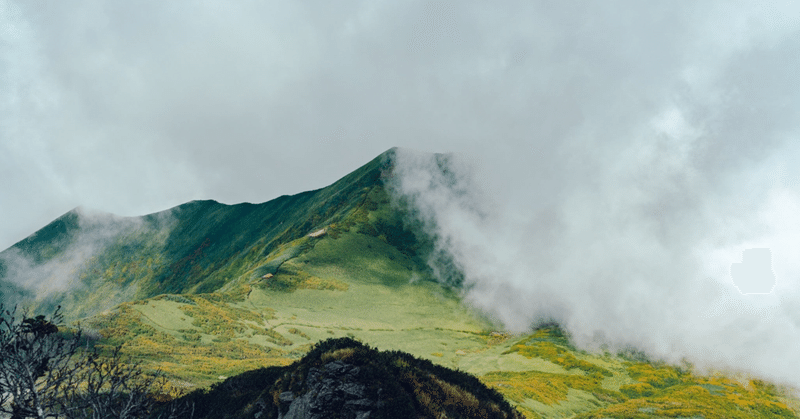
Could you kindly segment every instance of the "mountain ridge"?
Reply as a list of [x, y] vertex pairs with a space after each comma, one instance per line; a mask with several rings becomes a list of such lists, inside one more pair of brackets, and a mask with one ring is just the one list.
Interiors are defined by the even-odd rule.
[[[303, 358], [317, 343], [330, 339], [356, 339], [382, 351], [402, 351], [437, 365], [468, 372], [496, 390], [528, 418], [627, 418], [666, 417], [743, 418], [791, 418], [800, 410], [800, 402], [777, 387], [753, 378], [740, 382], [721, 375], [701, 375], [684, 366], [674, 366], [607, 353], [588, 353], [573, 347], [567, 334], [551, 324], [520, 335], [511, 334], [463, 301], [458, 283], [439, 282], [428, 264], [433, 240], [393, 191], [391, 183], [396, 149], [391, 149], [326, 188], [276, 198], [261, 204], [245, 203], [228, 205], [212, 200], [193, 201], [142, 217], [121, 217], [74, 209], [0, 254], [0, 300], [28, 300], [30, 310], [45, 313], [59, 306], [93, 338], [95, 347], [105, 352], [121, 346], [123, 353], [143, 363], [149, 372], [160, 371], [167, 377], [171, 395], [204, 388], [258, 368], [287, 366]], [[439, 170], [447, 171], [447, 158], [432, 155]]]
[[[311, 232], [339, 221], [363, 201], [367, 188], [381, 187], [381, 176], [390, 166], [395, 149], [391, 149], [327, 187], [292, 195], [285, 195], [260, 204], [244, 203], [228, 205], [212, 200], [196, 200], [162, 211], [138, 217], [118, 217], [111, 214], [85, 214], [78, 208], [71, 210], [36, 232], [0, 253], [0, 284], [18, 294], [24, 294], [24, 278], [7, 278], [9, 259], [26, 259], [20, 265], [39, 266], [51, 261], [70, 262], [67, 250], [83, 235], [93, 235], [99, 229], [115, 230], [114, 234], [106, 234], [104, 248], [91, 256], [102, 260], [98, 263], [90, 261], [86, 266], [69, 266], [58, 271], [79, 270], [77, 283], [89, 288], [106, 285], [96, 283], [99, 278], [127, 286], [132, 284], [138, 288], [133, 292], [123, 292], [138, 298], [148, 298], [162, 293], [211, 292], [225, 285], [226, 281], [243, 271], [241, 253], [252, 259], [265, 256], [280, 244], [296, 240]], [[49, 295], [37, 304], [46, 309], [59, 305], [66, 306], [66, 314], [72, 318], [91, 314], [89, 310], [76, 310], [76, 315], [71, 315], [70, 303], [57, 296]], [[114, 253], [120, 272], [108, 271], [108, 253]], [[135, 253], [145, 260], [136, 260]]]

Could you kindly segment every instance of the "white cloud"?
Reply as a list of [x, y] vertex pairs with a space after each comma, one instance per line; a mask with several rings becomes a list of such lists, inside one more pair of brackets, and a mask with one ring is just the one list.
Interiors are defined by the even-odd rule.
[[[499, 309], [496, 315], [517, 328], [542, 315], [558, 316], [584, 341], [601, 332], [618, 343], [633, 339], [663, 355], [690, 354], [706, 359], [752, 359], [754, 368], [781, 377], [797, 369], [778, 370], [769, 356], [792, 367], [798, 363], [758, 342], [797, 349], [797, 293], [789, 288], [799, 273], [788, 257], [796, 246], [791, 208], [796, 204], [798, 171], [797, 126], [800, 11], [794, 2], [722, 2], [685, 3], [509, 1], [489, 7], [477, 2], [221, 2], [52, 3], [0, 2], [0, 76], [9, 94], [0, 97], [0, 248], [7, 247], [78, 204], [124, 215], [142, 215], [198, 198], [255, 202], [325, 186], [392, 146], [461, 153], [471, 176], [462, 195], [443, 195], [426, 204], [450, 251], [475, 286], [474, 302]], [[779, 281], [777, 302], [757, 303], [728, 292], [727, 266], [751, 244], [771, 248]], [[735, 304], [753, 305], [753, 314], [736, 315]], [[770, 321], [759, 322], [757, 313], [770, 313]]]
[[[399, 153], [400, 193], [410, 196], [453, 261], [464, 272], [468, 299], [513, 329], [525, 329], [538, 320], [556, 319], [564, 324], [582, 345], [593, 346], [600, 335], [613, 346], [634, 345], [673, 362], [685, 357], [703, 366], [731, 367], [799, 385], [800, 366], [794, 358], [800, 346], [800, 319], [797, 286], [800, 268], [794, 261], [798, 250], [796, 212], [800, 191], [796, 182], [798, 161], [796, 117], [800, 107], [800, 85], [790, 68], [797, 66], [799, 22], [783, 19], [773, 32], [768, 23], [776, 15], [754, 10], [734, 10], [749, 16], [726, 15], [733, 10], [715, 4], [696, 15], [677, 13], [675, 23], [685, 34], [707, 35], [687, 44], [682, 37], [616, 37], [610, 21], [582, 20], [582, 29], [598, 25], [606, 45], [595, 53], [596, 40], [560, 33], [555, 38], [582, 52], [565, 61], [553, 60], [540, 62], [546, 72], [558, 73], [540, 96], [548, 105], [536, 108], [524, 128], [528, 139], [517, 143], [499, 127], [497, 136], [483, 143], [472, 142], [450, 161], [471, 155], [478, 167], [453, 166], [447, 178], [437, 178], [435, 167], [415, 153]], [[770, 247], [778, 283], [772, 295], [741, 295], [730, 278], [730, 263], [740, 262], [743, 249]], [[461, 193], [442, 192], [443, 182], [459, 186]], [[666, 23], [642, 19], [634, 25], [657, 25]], [[633, 6], [627, 13], [647, 15]], [[705, 55], [703, 48], [720, 47]], [[638, 48], [646, 41], [650, 52]]]

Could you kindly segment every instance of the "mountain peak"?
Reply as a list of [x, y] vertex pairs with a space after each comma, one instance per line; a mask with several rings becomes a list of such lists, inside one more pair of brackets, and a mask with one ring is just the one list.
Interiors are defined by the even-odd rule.
[[[279, 247], [303, 238], [315, 231], [326, 229], [335, 235], [363, 225], [372, 234], [381, 235], [371, 224], [389, 216], [391, 222], [379, 222], [378, 229], [388, 226], [394, 229], [383, 237], [390, 241], [396, 238], [401, 217], [393, 214], [383, 182], [392, 168], [397, 148], [392, 148], [325, 188], [279, 197], [264, 203], [223, 204], [211, 199], [191, 201], [167, 210], [138, 217], [120, 217], [76, 207], [5, 252], [0, 252], [0, 263], [15, 269], [0, 269], [0, 282], [12, 283], [37, 295], [37, 301], [45, 306], [64, 305], [67, 316], [74, 317], [89, 315], [112, 307], [130, 297], [145, 298], [166, 293], [204, 293], [216, 291], [261, 265]], [[102, 288], [108, 299], [88, 298]], [[369, 217], [376, 210], [383, 215]]]

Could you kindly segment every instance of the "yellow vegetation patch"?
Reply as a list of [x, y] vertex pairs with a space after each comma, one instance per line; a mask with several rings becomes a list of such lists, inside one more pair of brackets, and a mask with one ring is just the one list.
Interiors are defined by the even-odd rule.
[[551, 329], [541, 329], [529, 337], [515, 344], [507, 351], [503, 354], [518, 353], [528, 358], [541, 358], [568, 369], [578, 369], [596, 377], [607, 376], [612, 376], [611, 372], [604, 368], [590, 362], [579, 359], [573, 355], [573, 351], [557, 343], [561, 340], [558, 336], [552, 336], [556, 333]]
[[299, 289], [332, 290], [330, 291], [347, 291], [349, 287], [348, 283], [332, 278], [321, 278], [311, 275], [303, 270], [292, 264], [292, 262], [286, 262], [276, 274], [268, 278], [263, 278], [257, 284], [265, 288], [290, 292]]
[[566, 400], [569, 388], [590, 392], [600, 399], [604, 399], [617, 401], [622, 398], [616, 393], [602, 388], [602, 379], [587, 376], [555, 374], [535, 371], [515, 372], [504, 372], [499, 371], [486, 374], [480, 379], [486, 384], [496, 389], [507, 398], [517, 403], [522, 403], [528, 398], [549, 405]]
[[322, 362], [325, 363], [337, 360], [345, 361], [353, 356], [355, 352], [355, 348], [343, 348], [322, 354], [321, 359]]
[[298, 283], [298, 288], [305, 289], [327, 290], [340, 291], [347, 291], [349, 287], [348, 283], [333, 279], [324, 279], [314, 276], [310, 276]]
[[653, 387], [662, 388], [674, 385], [681, 382], [680, 374], [675, 368], [662, 365], [653, 365], [645, 363], [638, 363], [632, 365], [627, 368], [628, 373], [630, 377], [642, 383], [646, 383]]
[[272, 316], [268, 313], [265, 317], [264, 313], [259, 313], [231, 306], [224, 302], [213, 302], [199, 296], [192, 296], [190, 297], [194, 304], [181, 306], [181, 310], [188, 316], [193, 318], [192, 325], [201, 329], [203, 333], [207, 334], [232, 338], [239, 334], [244, 333], [247, 327], [256, 328], [258, 326], [248, 325], [243, 322], [250, 322], [261, 325]]
[[282, 346], [289, 346], [293, 344], [293, 342], [274, 330], [265, 328], [254, 328], [253, 334], [263, 336], [270, 342]]
[[292, 334], [300, 336], [306, 339], [310, 339], [310, 338], [307, 334], [296, 328], [291, 328], [287, 329], [287, 331]]
[[641, 382], [620, 386], [619, 391], [628, 397], [633, 398], [638, 398], [650, 396], [654, 394], [655, 388], [650, 384]]
[[[183, 330], [183, 340], [161, 331], [143, 322], [142, 314], [129, 304], [121, 304], [115, 312], [98, 319], [92, 326], [97, 328], [105, 339], [104, 343], [97, 345], [102, 349], [122, 344], [122, 353], [145, 363], [146, 368], [153, 370], [161, 370], [173, 379], [185, 380], [189, 379], [197, 383], [209, 383], [221, 374], [229, 376], [260, 367], [274, 365], [288, 365], [290, 361], [286, 354], [282, 351], [249, 343], [242, 339], [231, 338], [229, 333], [217, 337], [227, 337], [207, 345], [201, 344], [201, 333], [194, 329]], [[192, 307], [201, 318], [218, 316], [216, 320], [202, 325], [213, 324], [221, 328], [228, 328], [241, 323], [237, 323], [232, 313], [238, 310], [224, 303], [214, 304], [202, 298], [194, 296], [195, 305], [182, 307]], [[224, 307], [233, 311], [228, 312]]]
[[628, 371], [631, 377], [636, 379], [640, 382], [620, 387], [620, 391], [631, 399], [622, 403], [611, 405], [596, 411], [579, 415], [580, 419], [611, 418], [690, 417], [702, 417], [706, 419], [787, 418], [797, 418], [788, 406], [778, 399], [774, 388], [759, 381], [751, 381], [748, 388], [723, 377], [700, 377], [685, 373], [669, 366], [638, 363], [629, 366]]

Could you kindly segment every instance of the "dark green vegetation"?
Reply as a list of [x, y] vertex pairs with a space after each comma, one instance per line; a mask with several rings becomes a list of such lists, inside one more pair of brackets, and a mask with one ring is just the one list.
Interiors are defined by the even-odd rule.
[[437, 365], [404, 352], [394, 351], [380, 352], [350, 338], [339, 338], [322, 341], [300, 360], [289, 366], [262, 368], [233, 377], [214, 385], [209, 390], [198, 390], [180, 400], [195, 407], [195, 418], [238, 418], [245, 417], [278, 418], [279, 414], [296, 418], [309, 418], [356, 417], [357, 412], [369, 412], [369, 418], [439, 418], [443, 417], [464, 418], [522, 418], [496, 390], [488, 388], [474, 376]]
[[[99, 338], [95, 346], [106, 353], [121, 345], [123, 354], [139, 360], [148, 372], [162, 371], [168, 379], [166, 391], [172, 395], [220, 383], [243, 384], [258, 376], [270, 382], [269, 374], [302, 359], [317, 343], [332, 338], [354, 338], [382, 351], [402, 351], [437, 365], [470, 373], [501, 394], [527, 417], [763, 417], [795, 417], [796, 400], [785, 396], [782, 390], [748, 378], [695, 375], [691, 370], [608, 354], [591, 354], [578, 351], [557, 327], [545, 327], [526, 336], [510, 336], [461, 302], [458, 285], [461, 277], [454, 270], [442, 284], [434, 280], [428, 264], [432, 243], [402, 204], [391, 200], [392, 150], [328, 187], [259, 204], [224, 205], [213, 201], [194, 202], [144, 217], [126, 218], [72, 211], [0, 255], [0, 299], [15, 301], [26, 299], [37, 313], [49, 313], [56, 304], [64, 305], [65, 315]], [[241, 399], [231, 390], [231, 403], [245, 402], [255, 392], [268, 391], [261, 383]], [[34, 285], [24, 288], [16, 284], [28, 280]]]
[[[306, 242], [286, 253], [274, 254], [275, 250], [322, 228], [328, 228], [332, 236], [348, 230], [358, 223], [371, 234], [384, 235], [386, 240], [406, 243], [404, 250], [412, 253], [410, 236], [404, 234], [399, 219], [378, 220], [374, 225], [364, 222], [368, 209], [377, 206], [370, 199], [385, 197], [380, 179], [391, 163], [390, 151], [327, 188], [291, 196], [283, 196], [263, 204], [224, 205], [214, 201], [194, 201], [163, 212], [142, 217], [124, 218], [107, 215], [87, 215], [81, 210], [73, 210], [4, 252], [0, 268], [0, 283], [11, 292], [20, 291], [10, 283], [9, 259], [22, 260], [34, 266], [56, 266], [60, 268], [39, 271], [51, 277], [36, 279], [45, 283], [70, 282], [70, 293], [49, 293], [38, 304], [46, 310], [62, 304], [68, 317], [82, 318], [112, 307], [122, 302], [143, 299], [162, 294], [207, 293], [221, 290], [235, 280], [276, 272], [283, 261], [301, 253], [314, 243]], [[80, 252], [87, 257], [76, 258], [74, 252]]]

